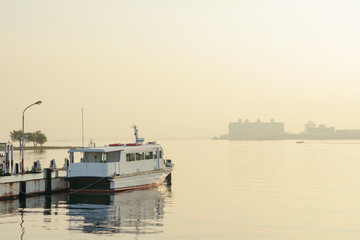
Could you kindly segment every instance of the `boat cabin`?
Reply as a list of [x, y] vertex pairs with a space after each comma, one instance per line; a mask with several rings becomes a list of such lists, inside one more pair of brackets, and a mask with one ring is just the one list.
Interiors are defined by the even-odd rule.
[[149, 143], [147, 144], [114, 146], [110, 146], [91, 148], [82, 148], [69, 150], [70, 158], [70, 163], [68, 171], [68, 177], [83, 176], [87, 176], [110, 177], [142, 172], [151, 171], [165, 167], [165, 162], [163, 156], [163, 150], [160, 144], [153, 143]]

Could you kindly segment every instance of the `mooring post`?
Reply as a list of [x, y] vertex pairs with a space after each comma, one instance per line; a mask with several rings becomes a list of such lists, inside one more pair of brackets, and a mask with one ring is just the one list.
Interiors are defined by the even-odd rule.
[[23, 198], [19, 198], [20, 208], [24, 208], [22, 209], [26, 208], [26, 198], [25, 197]]
[[9, 173], [13, 173], [13, 146], [11, 143], [11, 172]]
[[17, 162], [15, 165], [14, 174], [19, 174], [19, 165]]
[[52, 190], [51, 189], [51, 175], [52, 169], [46, 168], [44, 169], [45, 185], [45, 193], [48, 195], [50, 195]]
[[26, 198], [26, 181], [20, 181], [19, 190], [19, 196], [20, 200], [21, 200]]
[[171, 186], [172, 184], [172, 178], [171, 174], [173, 173], [169, 173], [169, 175], [165, 178], [165, 182], [166, 186]]
[[[171, 186], [172, 184], [172, 174], [171, 171], [165, 179], [165, 183], [167, 186]], [[171, 160], [169, 159], [167, 159], [165, 165], [167, 167], [168, 163], [171, 167]]]
[[45, 195], [45, 200], [44, 211], [44, 215], [51, 215], [51, 208], [52, 200], [51, 195], [47, 195], [46, 197]]

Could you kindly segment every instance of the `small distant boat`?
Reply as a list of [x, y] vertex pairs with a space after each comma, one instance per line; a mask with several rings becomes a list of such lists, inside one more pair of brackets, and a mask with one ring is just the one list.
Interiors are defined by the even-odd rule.
[[299, 144], [304, 143], [304, 141], [297, 141], [295, 142]]
[[[164, 158], [164, 153], [161, 145], [154, 142], [143, 144], [144, 138], [138, 138], [138, 130], [134, 124], [135, 138], [135, 143], [123, 144], [117, 143], [102, 147], [93, 147], [73, 149], [69, 150], [70, 159], [66, 179], [69, 183], [70, 192], [114, 192], [128, 190], [133, 190], [158, 186], [162, 184], [172, 171], [174, 166], [171, 161]], [[80, 157], [75, 158], [76, 153], [80, 153]]]

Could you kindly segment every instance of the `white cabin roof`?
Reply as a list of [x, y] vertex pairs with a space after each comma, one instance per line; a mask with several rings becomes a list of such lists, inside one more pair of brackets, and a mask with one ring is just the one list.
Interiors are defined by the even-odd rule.
[[85, 148], [71, 149], [68, 151], [69, 153], [76, 152], [104, 152], [102, 153], [111, 152], [119, 151], [123, 150], [123, 148], [117, 147], [99, 147], [97, 148]]
[[67, 152], [69, 153], [78, 152], [99, 152], [103, 153], [120, 151], [129, 150], [137, 150], [141, 149], [148, 150], [152, 148], [160, 148], [162, 147], [158, 144], [141, 144], [143, 145], [135, 146], [107, 146], [101, 147], [83, 148], [71, 149]]

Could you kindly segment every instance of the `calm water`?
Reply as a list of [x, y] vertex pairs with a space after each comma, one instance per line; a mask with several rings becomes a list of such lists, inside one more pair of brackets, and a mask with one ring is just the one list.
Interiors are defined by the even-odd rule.
[[[62, 194], [55, 194], [50, 197], [40, 196], [28, 198], [26, 202], [12, 201], [0, 201], [0, 239], [96, 239], [276, 239], [360, 239], [360, 141], [307, 141], [303, 144], [297, 144], [293, 141], [239, 141], [185, 140], [183, 141], [161, 141], [167, 156], [177, 165], [172, 177], [172, 186], [163, 186], [146, 190], [121, 193], [109, 196], [90, 196]], [[43, 152], [27, 152], [25, 158], [28, 165], [39, 159], [45, 168], [53, 157], [59, 166], [63, 165], [63, 160], [67, 155], [66, 150], [48, 150]]]

